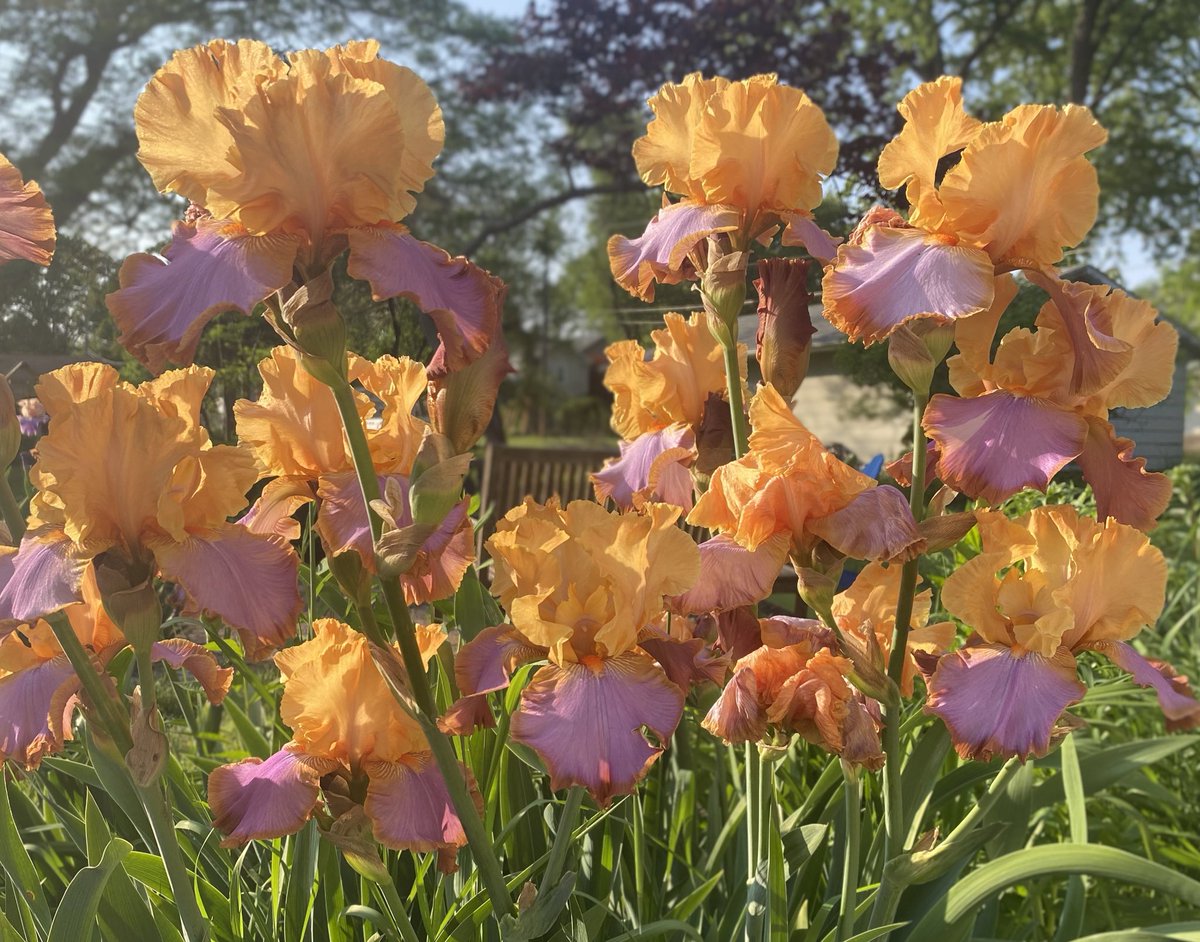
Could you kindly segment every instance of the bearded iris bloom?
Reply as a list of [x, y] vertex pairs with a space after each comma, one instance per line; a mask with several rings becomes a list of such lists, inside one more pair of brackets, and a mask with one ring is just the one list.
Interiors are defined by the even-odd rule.
[[962, 649], [927, 661], [928, 710], [943, 718], [961, 755], [974, 758], [1043, 755], [1049, 750], [1066, 708], [1081, 699], [1086, 689], [1076, 676], [1076, 657], [1086, 651], [1099, 652], [1130, 673], [1137, 684], [1154, 688], [1172, 729], [1200, 725], [1200, 708], [1183, 679], [1168, 665], [1146, 659], [1128, 643], [1146, 626], [1154, 623], [1163, 610], [1167, 573], [1166, 560], [1141, 531], [1113, 520], [1099, 522], [1065, 506], [1047, 506], [1012, 521], [994, 511], [978, 511], [983, 551], [946, 579], [941, 597], [944, 607], [973, 630]]
[[245, 493], [257, 478], [253, 456], [242, 448], [212, 444], [200, 421], [201, 402], [214, 373], [197, 367], [170, 372], [136, 387], [122, 382], [112, 367], [84, 362], [42, 376], [36, 391], [51, 417], [51, 431], [40, 440], [31, 479], [37, 490], [32, 500], [29, 527], [18, 552], [0, 557], [0, 624], [6, 634], [15, 623], [32, 623], [81, 599], [81, 579], [89, 560], [120, 574], [133, 588], [157, 574], [180, 585], [195, 606], [213, 613], [238, 630], [248, 651], [255, 656], [280, 645], [293, 634], [301, 604], [297, 585], [298, 559], [290, 547], [274, 536], [254, 533], [227, 520], [246, 505]]
[[708, 489], [689, 514], [688, 523], [719, 531], [719, 536], [702, 546], [702, 577], [684, 609], [699, 612], [710, 593], [704, 588], [715, 580], [724, 584], [724, 608], [753, 603], [766, 595], [753, 595], [772, 583], [787, 555], [805, 561], [823, 542], [845, 556], [862, 559], [904, 560], [921, 551], [925, 545], [904, 496], [894, 488], [883, 486], [837, 459], [803, 426], [773, 386], [761, 386], [750, 404], [752, 429], [748, 454], [715, 470]]
[[[641, 513], [616, 514], [587, 501], [575, 501], [562, 508], [554, 500], [543, 506], [529, 499], [506, 515], [487, 544], [496, 569], [492, 588], [509, 616], [512, 625], [485, 630], [462, 649], [455, 664], [460, 689], [466, 696], [443, 721], [443, 728], [466, 733], [476, 721], [487, 722], [484, 694], [504, 687], [516, 666], [531, 660], [548, 658], [524, 690], [510, 726], [511, 738], [535, 750], [549, 769], [553, 790], [580, 784], [601, 804], [631, 791], [664, 749], [647, 741], [640, 729], [647, 728], [665, 744], [682, 716], [684, 692], [639, 645], [645, 639], [670, 645], [673, 639], [654, 629], [664, 611], [664, 597], [680, 593], [695, 581], [698, 565], [695, 543], [676, 525], [680, 509], [650, 502]], [[683, 642], [701, 675], [724, 674], [723, 664], [710, 672], [699, 638]]]
[[[256, 532], [274, 532], [290, 540], [298, 538], [300, 529], [290, 516], [299, 506], [320, 499], [317, 527], [328, 555], [357, 552], [368, 571], [375, 571], [376, 559], [367, 511], [332, 391], [302, 368], [298, 354], [291, 347], [278, 347], [258, 365], [265, 386], [257, 401], [241, 400], [234, 404], [239, 441], [255, 458], [260, 476], [272, 478], [243, 523]], [[411, 413], [426, 387], [425, 367], [409, 358], [385, 356], [374, 362], [350, 354], [347, 375], [381, 403], [382, 414], [368, 395], [354, 393], [361, 420], [366, 420], [366, 437], [382, 492], [398, 488], [403, 504], [399, 526], [410, 522], [409, 477], [428, 424]], [[473, 559], [472, 529], [466, 500], [460, 501], [425, 539], [412, 567], [400, 577], [409, 604], [420, 604], [452, 595]]]
[[705, 267], [698, 252], [707, 236], [724, 232], [737, 249], [745, 250], [755, 240], [767, 241], [783, 226], [785, 244], [804, 244], [811, 254], [824, 260], [832, 256], [837, 243], [813, 222], [811, 211], [821, 200], [821, 179], [832, 171], [838, 154], [838, 143], [820, 108], [798, 89], [778, 84], [775, 74], [758, 75], [738, 82], [692, 73], [680, 83], [666, 83], [648, 103], [655, 116], [632, 150], [641, 179], [681, 198], [665, 205], [638, 239], [614, 236], [607, 247], [615, 281], [636, 297], [652, 301], [655, 283], [676, 284]]
[[[0, 759], [15, 762], [27, 770], [37, 769], [43, 757], [60, 751], [71, 735], [72, 718], [79, 704], [81, 682], [46, 621], [18, 625], [0, 641]], [[104, 611], [93, 571], [89, 566], [81, 582], [83, 602], [67, 606], [63, 612], [81, 645], [103, 666], [128, 645], [126, 639]], [[199, 681], [210, 703], [220, 704], [228, 690], [234, 671], [219, 667], [213, 655], [203, 647], [180, 637], [152, 643], [150, 660], [188, 671]]]
[[55, 248], [56, 232], [52, 213], [39, 186], [34, 182], [25, 182], [17, 168], [0, 154], [0, 263], [18, 259], [26, 260], [44, 266], [50, 263]]
[[[1145, 459], [1132, 457], [1133, 442], [1117, 437], [1107, 415], [1112, 408], [1149, 406], [1161, 401], [1170, 391], [1178, 340], [1177, 331], [1168, 323], [1157, 321], [1153, 306], [1115, 289], [1038, 279], [1052, 294], [1037, 316], [1034, 330], [1013, 330], [1003, 336], [992, 355], [996, 327], [1003, 310], [1017, 291], [1010, 274], [997, 278], [996, 299], [990, 310], [959, 321], [955, 328], [959, 354], [949, 360], [951, 382], [962, 398], [934, 395], [923, 419], [926, 432], [938, 447], [937, 473], [945, 483], [967, 494], [994, 503], [1029, 485], [1044, 490], [1055, 473], [1074, 458], [1095, 492], [1099, 514], [1148, 531], [1169, 502], [1170, 485], [1165, 475], [1145, 472]], [[1080, 357], [1067, 322], [1089, 323], [1088, 333], [1103, 342], [1104, 350], [1085, 344], [1096, 356]]]
[[[388, 651], [374, 652], [365, 636], [330, 618], [313, 622], [313, 639], [275, 655], [284, 686], [279, 715], [292, 730], [292, 740], [267, 759], [253, 757], [215, 769], [209, 776], [208, 797], [216, 828], [224, 833], [223, 847], [295, 833], [319, 810], [325, 818], [337, 818], [359, 804], [372, 825], [375, 838], [386, 847], [423, 852], [438, 851], [444, 870], [454, 870], [454, 852], [467, 841], [424, 733], [417, 720], [399, 704], [378, 664], [378, 659], [390, 660]], [[423, 656], [428, 661], [446, 635], [438, 630], [417, 633]]]
[[325, 272], [333, 260], [349, 248], [348, 273], [370, 282], [375, 300], [404, 296], [433, 316], [453, 370], [485, 351], [499, 317], [499, 296], [488, 273], [414, 238], [402, 223], [430, 176], [444, 139], [443, 116], [428, 87], [411, 71], [379, 58], [376, 41], [292, 53], [285, 62], [259, 41], [213, 42], [178, 52], [154, 77], [139, 98], [135, 111], [140, 159], [160, 190], [185, 196], [196, 207], [176, 226], [164, 255], [134, 254], [120, 269], [120, 289], [107, 299], [125, 347], [156, 372], [167, 362], [190, 363], [204, 325], [223, 310], [249, 312], [277, 291], [284, 302], [293, 290]]
[[[665, 327], [651, 332], [655, 353], [647, 361], [643, 347], [634, 339], [611, 344], [605, 351], [609, 364], [603, 383], [614, 395], [612, 426], [622, 438], [620, 458], [608, 462], [592, 478], [598, 502], [610, 499], [624, 511], [651, 501], [660, 501], [691, 510], [694, 490], [690, 468], [698, 462], [697, 438], [705, 421], [728, 413], [723, 352], [702, 315], [694, 314], [687, 320], [675, 312], [665, 315]], [[746, 354], [744, 347], [739, 347], [738, 355], [741, 383], [745, 386]]]
[[[995, 122], [983, 123], [963, 110], [960, 78], [943, 77], [912, 90], [898, 106], [906, 125], [881, 153], [878, 168], [880, 183], [887, 188], [903, 187], [909, 207], [908, 220], [879, 207], [869, 213], [842, 247], [823, 278], [822, 294], [826, 317], [852, 340], [879, 341], [915, 318], [946, 323], [987, 310], [993, 302], [993, 275], [1016, 269], [1046, 271], [1087, 234], [1096, 219], [1099, 190], [1095, 170], [1083, 155], [1106, 141], [1107, 134], [1084, 106], [1020, 105]], [[947, 160], [957, 161], [942, 175]]]

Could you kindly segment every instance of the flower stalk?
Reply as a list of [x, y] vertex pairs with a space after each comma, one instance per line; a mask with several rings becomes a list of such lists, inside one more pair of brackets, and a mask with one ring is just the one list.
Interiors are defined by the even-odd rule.
[[[497, 918], [513, 911], [514, 907], [493, 844], [471, 797], [452, 743], [437, 727], [438, 711], [415, 636], [413, 624], [397, 578], [381, 578], [380, 582], [413, 696], [420, 712], [419, 719], [464, 830], [475, 862]], [[353, 390], [348, 381], [339, 379], [327, 383], [334, 395], [370, 520], [372, 535], [377, 539], [382, 529], [382, 520], [370, 505], [381, 498], [379, 486], [364, 429], [355, 406]], [[325, 381], [334, 377], [318, 377]]]
[[841, 764], [844, 781], [845, 842], [840, 903], [836, 937], [837, 942], [844, 942], [855, 934], [857, 894], [860, 873], [861, 817], [861, 783], [858, 769], [852, 764], [842, 759]]

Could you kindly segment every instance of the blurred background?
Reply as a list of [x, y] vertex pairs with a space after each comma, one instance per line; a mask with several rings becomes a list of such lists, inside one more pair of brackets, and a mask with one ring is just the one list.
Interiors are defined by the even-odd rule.
[[[24, 397], [39, 373], [79, 358], [109, 360], [136, 377], [139, 369], [118, 347], [103, 301], [126, 254], [159, 248], [184, 204], [158, 195], [137, 160], [131, 109], [142, 86], [173, 50], [215, 37], [263, 39], [278, 51], [376, 36], [386, 58], [415, 68], [433, 87], [445, 113], [448, 140], [437, 171], [408, 222], [417, 236], [471, 257], [509, 282], [505, 329], [518, 371], [503, 391], [501, 435], [514, 442], [595, 445], [611, 442], [602, 378], [608, 341], [648, 335], [666, 310], [695, 307], [686, 289], [663, 290], [653, 305], [639, 304], [611, 283], [604, 245], [612, 233], [639, 234], [660, 200], [637, 179], [629, 149], [650, 116], [644, 101], [661, 84], [695, 70], [736, 78], [772, 70], [823, 106], [841, 141], [840, 159], [817, 215], [824, 227], [843, 235], [872, 202], [894, 203], [895, 194], [879, 191], [874, 168], [880, 148], [900, 128], [895, 104], [913, 85], [946, 73], [964, 76], [967, 108], [988, 120], [1023, 102], [1085, 103], [1110, 132], [1109, 144], [1092, 154], [1102, 178], [1101, 218], [1090, 238], [1063, 263], [1086, 279], [1108, 281], [1152, 298], [1182, 329], [1181, 378], [1200, 354], [1200, 230], [1196, 210], [1200, 173], [1200, 23], [1195, 0], [847, 0], [781, 3], [774, 0], [408, 0], [256, 0], [0, 0], [0, 150], [47, 191], [61, 229], [56, 261], [47, 272], [22, 262], [0, 268], [0, 366]], [[890, 384], [884, 351], [851, 348], [820, 324], [813, 369], [796, 409], [811, 425], [847, 429], [849, 449], [865, 458], [892, 445], [872, 437], [871, 427], [898, 428], [891, 413], [900, 398]], [[214, 433], [220, 437], [235, 399], [256, 394], [256, 362], [277, 340], [261, 319], [228, 314], [205, 331], [197, 361], [216, 368]], [[403, 301], [373, 306], [365, 293], [346, 283], [338, 299], [351, 316], [353, 349], [363, 354], [403, 353], [428, 359], [428, 335]], [[1173, 406], [1169, 463], [1200, 449], [1200, 415], [1179, 389]], [[1040, 302], [1031, 298], [1015, 315], [1031, 318]], [[1187, 413], [1182, 441], [1175, 413]]]

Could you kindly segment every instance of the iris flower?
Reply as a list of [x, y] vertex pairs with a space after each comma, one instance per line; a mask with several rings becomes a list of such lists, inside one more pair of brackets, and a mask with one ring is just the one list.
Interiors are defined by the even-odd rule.
[[[297, 352], [283, 345], [258, 364], [264, 387], [257, 401], [240, 400], [234, 405], [239, 441], [256, 459], [259, 475], [272, 478], [244, 523], [255, 532], [274, 532], [289, 540], [299, 538], [298, 525], [289, 517], [300, 505], [320, 499], [317, 527], [328, 555], [356, 552], [370, 572], [376, 565], [369, 519], [332, 391], [302, 368]], [[360, 417], [366, 421], [366, 436], [382, 492], [400, 492], [400, 526], [412, 522], [408, 498], [410, 473], [428, 424], [411, 413], [427, 384], [424, 366], [405, 357], [384, 356], [373, 363], [351, 354], [347, 374], [382, 404], [381, 414], [368, 394], [355, 393]], [[414, 565], [400, 577], [409, 604], [419, 604], [453, 595], [473, 557], [472, 529], [466, 499], [458, 503], [423, 543]]]
[[728, 743], [758, 742], [772, 729], [786, 735], [795, 734], [849, 761], [877, 770], [884, 760], [878, 732], [879, 707], [854, 688], [849, 680], [852, 662], [838, 652], [832, 633], [815, 621], [779, 616], [761, 621], [764, 644], [735, 662], [733, 675], [703, 721], [704, 728]]
[[[365, 636], [334, 619], [315, 620], [313, 639], [275, 655], [284, 686], [280, 709], [281, 720], [292, 729], [292, 740], [267, 759], [253, 757], [215, 769], [209, 776], [208, 797], [216, 828], [224, 833], [223, 847], [296, 833], [318, 810], [324, 797], [329, 816], [337, 818], [360, 803], [378, 841], [387, 847], [421, 852], [438, 851], [444, 869], [453, 870], [454, 852], [467, 841], [421, 726], [395, 699]], [[426, 661], [444, 639], [444, 632], [426, 632], [417, 637]]]
[[[955, 329], [959, 354], [949, 360], [951, 382], [962, 398], [934, 395], [923, 419], [928, 436], [938, 445], [937, 474], [951, 487], [994, 504], [1028, 485], [1044, 490], [1055, 473], [1074, 458], [1095, 492], [1099, 514], [1142, 529], [1150, 529], [1169, 501], [1170, 485], [1165, 475], [1145, 472], [1145, 459], [1132, 457], [1133, 442], [1117, 436], [1107, 417], [1111, 408], [1141, 408], [1160, 402], [1170, 391], [1178, 342], [1178, 332], [1168, 323], [1157, 321], [1154, 307], [1119, 290], [1038, 278], [1052, 294], [1037, 316], [1034, 330], [1013, 330], [1003, 336], [992, 354], [998, 320], [1017, 290], [1010, 274], [997, 278], [995, 301], [990, 310], [959, 321]], [[1102, 351], [1089, 342], [1082, 348], [1097, 355], [1081, 357], [1066, 322], [1088, 322], [1089, 332], [1105, 345]]]
[[844, 556], [861, 559], [905, 560], [923, 549], [924, 543], [904, 496], [894, 488], [882, 485], [835, 458], [797, 418], [773, 386], [760, 386], [750, 406], [752, 430], [748, 454], [715, 470], [707, 491], [697, 502], [687, 521], [719, 532], [702, 546], [701, 578], [683, 606], [686, 611], [701, 611], [710, 599], [716, 608], [725, 609], [763, 599], [788, 554], [803, 564], [823, 542]]
[[641, 179], [680, 197], [678, 202], [666, 203], [638, 239], [614, 236], [607, 247], [614, 278], [625, 290], [645, 300], [653, 300], [655, 283], [676, 284], [704, 267], [697, 251], [709, 235], [726, 232], [736, 248], [745, 250], [755, 239], [768, 241], [782, 225], [784, 244], [804, 244], [812, 256], [824, 259], [831, 257], [837, 243], [813, 222], [811, 211], [821, 200], [821, 179], [832, 171], [838, 154], [838, 143], [820, 108], [798, 89], [778, 84], [775, 74], [758, 75], [738, 82], [692, 73], [680, 83], [666, 83], [648, 103], [655, 116], [632, 150]]
[[[46, 621], [19, 625], [0, 641], [0, 760], [14, 761], [28, 770], [36, 769], [44, 756], [61, 751], [64, 742], [72, 738], [72, 717], [79, 704], [80, 681]], [[103, 666], [128, 644], [120, 631], [104, 611], [91, 567], [85, 573], [81, 585], [83, 602], [67, 606], [64, 613], [82, 646]], [[220, 704], [224, 698], [232, 677], [232, 668], [220, 668], [212, 654], [201, 646], [180, 637], [153, 643], [150, 657], [175, 669], [187, 669], [200, 683], [211, 704]]]
[[116, 370], [99, 363], [71, 365], [42, 377], [36, 391], [51, 417], [51, 430], [39, 443], [31, 478], [35, 488], [28, 531], [17, 553], [0, 557], [0, 627], [32, 622], [81, 599], [81, 577], [91, 559], [126, 577], [131, 588], [157, 574], [180, 585], [198, 608], [210, 611], [239, 631], [249, 652], [259, 655], [292, 636], [301, 605], [297, 583], [298, 559], [290, 547], [274, 536], [256, 534], [227, 520], [247, 503], [244, 495], [257, 478], [252, 454], [235, 446], [213, 445], [199, 421], [201, 402], [214, 373], [197, 367], [171, 372], [135, 387], [120, 381]]
[[[689, 510], [693, 503], [693, 482], [689, 469], [698, 461], [697, 434], [715, 409], [723, 417], [728, 411], [723, 353], [701, 313], [686, 320], [676, 312], [665, 315], [665, 327], [651, 332], [655, 353], [647, 361], [643, 347], [634, 339], [611, 344], [605, 351], [609, 364], [603, 383], [614, 395], [612, 426], [622, 438], [621, 455], [592, 476], [598, 501], [610, 499], [623, 510], [640, 506], [647, 501], [666, 502]], [[739, 360], [743, 386], [746, 367], [745, 348], [739, 345]]]
[[34, 182], [25, 182], [17, 168], [0, 154], [0, 264], [17, 259], [22, 259], [44, 266], [50, 263], [55, 248], [56, 232], [52, 213], [39, 186]]
[[[554, 499], [544, 506], [529, 499], [507, 514], [487, 544], [495, 566], [493, 586], [512, 624], [483, 631], [462, 649], [455, 664], [460, 689], [466, 696], [442, 723], [453, 732], [465, 732], [487, 712], [482, 695], [505, 686], [517, 665], [543, 657], [549, 660], [526, 685], [509, 729], [514, 740], [532, 748], [548, 766], [553, 790], [580, 784], [604, 805], [615, 795], [630, 793], [664, 748], [646, 741], [643, 726], [665, 744], [681, 719], [685, 693], [639, 645], [647, 637], [670, 646], [672, 638], [655, 629], [664, 611], [664, 597], [680, 593], [695, 581], [698, 563], [695, 544], [676, 524], [680, 508], [649, 502], [640, 513], [616, 514], [588, 501], [574, 501], [562, 509]], [[703, 641], [681, 641], [705, 672]]]
[[877, 207], [861, 222], [825, 273], [821, 290], [827, 318], [852, 340], [879, 341], [912, 319], [925, 318], [944, 323], [987, 310], [993, 302], [993, 275], [1016, 269], [1046, 271], [1089, 232], [1098, 211], [1097, 173], [1083, 154], [1105, 142], [1107, 134], [1084, 106], [1020, 105], [995, 122], [983, 123], [964, 112], [960, 78], [942, 77], [910, 91], [899, 106], [905, 127], [882, 151], [878, 167], [880, 183], [887, 188], [904, 187], [909, 209], [907, 221], [894, 212]]
[[928, 710], [943, 718], [961, 755], [974, 758], [1041, 755], [1048, 752], [1065, 709], [1082, 698], [1086, 687], [1077, 679], [1075, 658], [1086, 650], [1099, 652], [1130, 673], [1137, 684], [1154, 688], [1171, 728], [1200, 726], [1200, 705], [1171, 666], [1147, 659], [1128, 644], [1143, 628], [1154, 623], [1163, 610], [1168, 567], [1162, 553], [1138, 530], [1110, 519], [1101, 523], [1066, 506], [1046, 506], [1013, 521], [994, 511], [978, 511], [983, 551], [946, 579], [941, 596], [944, 607], [973, 630], [962, 649], [928, 661]]
[[246, 313], [278, 291], [285, 302], [293, 289], [321, 274], [348, 248], [350, 276], [369, 281], [376, 300], [404, 296], [433, 316], [453, 369], [484, 352], [499, 316], [499, 300], [489, 275], [469, 263], [414, 238], [400, 221], [411, 212], [444, 142], [443, 116], [428, 87], [412, 71], [379, 58], [375, 41], [291, 53], [285, 62], [261, 42], [216, 40], [178, 53], [158, 71], [139, 98], [135, 110], [140, 159], [160, 191], [181, 194], [196, 207], [175, 228], [163, 256], [135, 254], [120, 269], [120, 289], [107, 299], [124, 345], [155, 372], [168, 362], [190, 363], [205, 323], [227, 309]]

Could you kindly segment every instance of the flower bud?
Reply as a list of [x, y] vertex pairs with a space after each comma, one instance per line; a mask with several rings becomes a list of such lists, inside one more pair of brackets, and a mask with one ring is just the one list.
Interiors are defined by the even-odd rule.
[[301, 357], [302, 365], [316, 378], [328, 384], [327, 374], [340, 380], [345, 378], [346, 344], [346, 331], [344, 319], [332, 300], [334, 286], [331, 272], [326, 270], [297, 289], [283, 305], [279, 317], [291, 335], [283, 338], [305, 355]]
[[349, 866], [367, 880], [380, 884], [391, 881], [391, 876], [380, 855], [370, 822], [361, 806], [355, 805], [335, 819], [324, 835], [332, 844], [340, 850]]
[[451, 455], [453, 446], [447, 438], [427, 431], [414, 463], [409, 496], [412, 518], [415, 524], [436, 527], [462, 499], [463, 484], [472, 457], [470, 453]]
[[893, 371], [910, 390], [919, 395], [928, 395], [935, 370], [947, 354], [954, 337], [954, 329], [952, 324], [940, 324], [928, 319], [911, 322], [896, 329], [890, 336], [888, 342], [888, 360]]
[[709, 325], [718, 342], [725, 346], [736, 344], [738, 333], [738, 320], [746, 297], [746, 271], [749, 259], [748, 252], [731, 252], [719, 255], [710, 250], [708, 266], [701, 279], [701, 291], [705, 309], [710, 316]]
[[[482, 355], [468, 364], [457, 369], [450, 369], [444, 344], [437, 349], [427, 369], [429, 382], [427, 402], [430, 422], [434, 430], [448, 438], [457, 454], [470, 451], [483, 434], [491, 420], [502, 382], [513, 370], [498, 322], [495, 331]], [[502, 305], [503, 297], [501, 293], [497, 303]]]
[[786, 401], [790, 401], [806, 375], [808, 369], [812, 338], [816, 331], [809, 312], [809, 296], [807, 290], [809, 260], [772, 258], [758, 261], [759, 277], [754, 281], [759, 297], [758, 310], [757, 357], [764, 381], [775, 387]]
[[15, 398], [7, 378], [0, 374], [0, 474], [14, 460], [20, 449], [21, 439], [21, 431], [16, 409]]
[[159, 640], [162, 622], [162, 610], [148, 567], [136, 561], [127, 559], [117, 551], [109, 551], [97, 557], [94, 564], [94, 570], [104, 609], [136, 651], [144, 651]]

